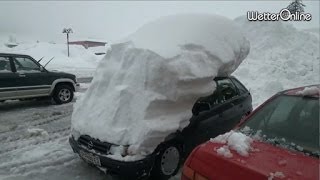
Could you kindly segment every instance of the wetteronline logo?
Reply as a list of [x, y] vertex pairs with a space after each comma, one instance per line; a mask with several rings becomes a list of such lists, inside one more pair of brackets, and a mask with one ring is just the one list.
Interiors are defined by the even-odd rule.
[[277, 21], [281, 20], [286, 21], [311, 21], [312, 17], [313, 16], [309, 13], [305, 13], [297, 11], [298, 12], [292, 13], [287, 9], [285, 9], [287, 8], [283, 9], [278, 13], [272, 13], [266, 12], [260, 13], [257, 11], [248, 11], [247, 13], [247, 17], [249, 21]]
[[283, 9], [278, 13], [272, 13], [266, 12], [260, 13], [257, 11], [248, 11], [247, 14], [247, 19], [250, 21], [277, 21], [281, 20], [286, 21], [311, 21], [312, 17], [313, 16], [309, 13], [304, 13], [304, 7], [306, 7], [307, 6], [302, 3], [302, 0], [293, 0], [288, 6], [288, 7]]

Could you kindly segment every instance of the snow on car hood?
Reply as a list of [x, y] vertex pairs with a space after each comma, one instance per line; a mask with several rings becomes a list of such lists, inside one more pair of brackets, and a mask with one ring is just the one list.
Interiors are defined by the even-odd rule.
[[197, 98], [211, 94], [215, 88], [213, 77], [229, 75], [236, 69], [249, 53], [249, 43], [232, 21], [220, 16], [200, 14], [187, 14], [164, 17], [145, 25], [127, 38], [124, 42], [113, 44], [104, 58], [100, 63], [90, 87], [82, 98], [76, 102], [72, 118], [72, 128], [82, 134], [86, 134], [103, 141], [119, 145], [129, 145], [129, 154], [142, 155], [152, 153], [157, 146], [170, 134], [187, 126], [192, 115], [191, 109]]

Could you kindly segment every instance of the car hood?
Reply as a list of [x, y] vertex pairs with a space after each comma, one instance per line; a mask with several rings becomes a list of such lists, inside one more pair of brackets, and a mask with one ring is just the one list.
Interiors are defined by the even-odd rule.
[[196, 155], [193, 156], [190, 167], [196, 171], [203, 173], [202, 175], [209, 177], [212, 179], [238, 179], [240, 176], [245, 179], [303, 179], [319, 179], [319, 159], [314, 157], [310, 157], [298, 152], [294, 152], [265, 143], [263, 142], [255, 141], [251, 144], [252, 150], [251, 150], [248, 157], [240, 156], [236, 151], [230, 150], [234, 157], [228, 158], [217, 154], [216, 149], [220, 148], [223, 144], [208, 142], [196, 151]]

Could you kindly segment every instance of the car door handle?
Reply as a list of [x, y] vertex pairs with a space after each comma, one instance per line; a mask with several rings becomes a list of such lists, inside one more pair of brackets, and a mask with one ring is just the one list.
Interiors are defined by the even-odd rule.
[[26, 75], [24, 74], [19, 74], [19, 77], [26, 77]]

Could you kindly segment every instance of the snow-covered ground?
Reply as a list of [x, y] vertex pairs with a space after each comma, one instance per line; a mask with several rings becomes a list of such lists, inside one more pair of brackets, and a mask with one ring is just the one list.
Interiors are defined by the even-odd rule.
[[[10, 101], [0, 104], [0, 180], [23, 180], [27, 179], [38, 180], [76, 179], [83, 180], [92, 179], [99, 180], [113, 178], [107, 177], [99, 171], [83, 162], [78, 156], [73, 153], [67, 141], [70, 131], [71, 117], [74, 102], [64, 105], [52, 105], [47, 102], [23, 101], [25, 102], [14, 101]], [[251, 43], [251, 47], [250, 54], [233, 74], [241, 81], [243, 82], [252, 93], [254, 106], [256, 106], [276, 92], [283, 89], [312, 84], [319, 84], [319, 65], [320, 61], [319, 54], [319, 37], [313, 33], [298, 30], [293, 27], [275, 22], [246, 22], [244, 18], [240, 18], [236, 20], [246, 31], [247, 36]], [[72, 72], [82, 72], [83, 76], [87, 76], [94, 72], [94, 68], [89, 70], [74, 66], [65, 66], [65, 62], [70, 59], [66, 58], [65, 45], [56, 45], [48, 43], [40, 43], [37, 48], [36, 43], [32, 43], [35, 50], [33, 56], [38, 59], [44, 56], [49, 59], [54, 56], [57, 57], [63, 53], [63, 60], [54, 67], [54, 63], [52, 62], [53, 69], [57, 69]], [[83, 56], [82, 51], [77, 54], [72, 54], [77, 51], [71, 48], [72, 64], [74, 60]], [[83, 90], [75, 95], [80, 99], [82, 94], [90, 84], [82, 84]], [[7, 47], [0, 43], [0, 51], [2, 51]], [[81, 62], [86, 62], [86, 60], [81, 58]], [[179, 179], [179, 174], [178, 176], [172, 179]], [[51, 48], [55, 49], [59, 52], [55, 52]], [[29, 48], [30, 52], [34, 48]]]
[[[71, 117], [74, 102], [62, 105], [53, 105], [47, 101], [8, 101], [4, 103], [0, 103], [0, 167], [0, 180], [23, 180], [27, 179], [38, 180], [48, 180], [67, 179], [86, 180], [90, 179], [99, 180], [112, 180], [113, 178], [104, 174], [95, 168], [82, 161], [72, 150], [68, 142], [68, 138], [70, 133]], [[76, 99], [79, 99], [90, 84], [81, 83], [81, 87], [80, 92], [76, 94]], [[179, 176], [172, 179], [179, 179]]]

